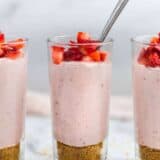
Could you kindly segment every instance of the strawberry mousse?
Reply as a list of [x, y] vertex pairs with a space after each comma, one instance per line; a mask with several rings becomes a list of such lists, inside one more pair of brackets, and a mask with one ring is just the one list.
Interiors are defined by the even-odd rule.
[[19, 160], [19, 146], [21, 141], [23, 137], [24, 123], [25, 112], [24, 105], [24, 99], [26, 87], [26, 79], [27, 59], [25, 53], [24, 55], [25, 40], [21, 39], [18, 39], [10, 41], [6, 41], [5, 39], [5, 35], [2, 33], [0, 33], [0, 88], [0, 141], [0, 159], [6, 160], [5, 159], [10, 155], [12, 160]]
[[134, 99], [135, 119], [135, 125], [136, 129], [137, 139], [139, 146], [140, 159], [145, 160], [156, 160], [160, 159], [160, 124], [159, 126], [160, 118], [160, 65], [160, 35], [156, 37], [153, 37], [148, 45], [145, 44], [138, 55], [138, 57], [136, 56], [134, 61], [133, 70], [134, 93]]
[[100, 160], [102, 157], [103, 144], [108, 132], [109, 104], [110, 91], [111, 75], [111, 62], [109, 58], [109, 53], [100, 49], [102, 44], [98, 41], [92, 39], [89, 34], [80, 31], [77, 35], [77, 41], [69, 41], [67, 47], [59, 44], [54, 45], [50, 47], [51, 52], [50, 71], [51, 90], [52, 100], [53, 125], [54, 135], [57, 142], [58, 151], [57, 155], [59, 160], [83, 160], [89, 160], [93, 159], [96, 160]]

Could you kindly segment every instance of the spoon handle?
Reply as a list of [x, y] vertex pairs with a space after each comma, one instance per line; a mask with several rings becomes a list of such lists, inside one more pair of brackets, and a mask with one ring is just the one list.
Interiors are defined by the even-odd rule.
[[102, 42], [104, 41], [112, 27], [115, 22], [124, 8], [128, 2], [130, 0], [119, 0], [111, 15], [108, 20], [102, 32], [99, 40]]

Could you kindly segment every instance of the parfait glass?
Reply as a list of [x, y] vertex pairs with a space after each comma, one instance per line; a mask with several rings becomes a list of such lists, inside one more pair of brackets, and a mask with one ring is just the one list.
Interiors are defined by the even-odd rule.
[[[0, 43], [0, 160], [22, 160], [24, 156], [24, 150], [23, 146], [24, 138], [24, 132], [25, 110], [25, 96], [26, 90], [27, 68], [27, 55], [26, 51], [27, 39], [20, 39], [14, 36], [10, 36], [12, 37], [7, 38], [6, 42]], [[1, 36], [3, 36], [2, 33]]]
[[[111, 80], [111, 72], [112, 68], [111, 59], [112, 48], [113, 42], [111, 38], [102, 43], [101, 42], [95, 43], [72, 43], [77, 39], [73, 36], [58, 36], [48, 40], [49, 54], [49, 72], [50, 82], [51, 102], [52, 114], [53, 142], [53, 147], [54, 159], [61, 160], [105, 160], [107, 157], [108, 131], [109, 119], [109, 104], [110, 100]], [[78, 60], [76, 61], [64, 61], [60, 64], [54, 64], [53, 60], [54, 54], [52, 50], [52, 46], [57, 46], [67, 52], [68, 48], [73, 48], [66, 54], [71, 55], [70, 51], [77, 50], [82, 50], [87, 47], [91, 48], [96, 46], [95, 45], [108, 53], [106, 62], [89, 62], [87, 59], [83, 62]]]
[[155, 61], [157, 56], [160, 53], [159, 46], [150, 42], [153, 36], [149, 35], [147, 36], [140, 36], [133, 39], [132, 40], [133, 65], [133, 83], [134, 105], [134, 117], [135, 121], [136, 155], [136, 159], [145, 160], [160, 160], [160, 70], [159, 66], [156, 66], [157, 61]]

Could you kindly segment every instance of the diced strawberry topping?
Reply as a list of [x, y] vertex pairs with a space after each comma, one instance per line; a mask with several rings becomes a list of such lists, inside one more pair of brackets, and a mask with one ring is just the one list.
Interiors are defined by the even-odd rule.
[[23, 56], [23, 52], [20, 50], [25, 47], [25, 43], [23, 39], [19, 39], [11, 41], [5, 41], [5, 35], [2, 33], [0, 33], [0, 58], [2, 58], [7, 57], [5, 58], [15, 59], [20, 57]]
[[89, 40], [91, 40], [91, 38], [89, 34], [84, 32], [78, 32], [77, 35], [77, 42], [80, 43], [85, 43]]
[[101, 61], [106, 61], [107, 59], [107, 54], [104, 50], [102, 53], [102, 50], [100, 54], [101, 58]]
[[141, 64], [145, 65], [147, 67], [160, 67], [160, 35], [159, 33], [159, 37], [153, 37], [150, 42], [150, 45], [146, 48], [144, 48], [142, 49], [140, 54], [138, 58], [138, 62]]
[[77, 35], [77, 41], [70, 40], [69, 43], [69, 47], [65, 49], [62, 47], [53, 46], [51, 47], [53, 63], [58, 64], [59, 64], [63, 61], [76, 61], [93, 62], [103, 62], [107, 60], [107, 52], [103, 51], [100, 50], [100, 42], [96, 40], [91, 39], [90, 35], [88, 33], [82, 32], [78, 32]]
[[5, 35], [4, 34], [0, 32], [0, 43], [4, 43], [5, 41]]
[[60, 64], [63, 60], [64, 48], [62, 47], [57, 46], [53, 46], [52, 49], [52, 59], [55, 64]]
[[64, 53], [64, 60], [67, 61], [81, 61], [83, 56], [81, 52], [80, 53], [79, 48], [75, 47], [74, 48], [70, 48], [66, 51]]
[[97, 51], [90, 53], [90, 56], [93, 60], [98, 62], [101, 61], [101, 56], [100, 51]]
[[6, 57], [14, 60], [15, 59], [16, 59], [23, 56], [22, 52], [20, 51], [10, 51], [6, 53], [5, 56]]

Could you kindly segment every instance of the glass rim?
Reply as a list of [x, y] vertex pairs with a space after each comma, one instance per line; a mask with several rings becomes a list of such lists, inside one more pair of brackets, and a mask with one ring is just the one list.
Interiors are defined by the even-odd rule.
[[131, 38], [131, 42], [142, 45], [146, 45], [146, 46], [150, 45], [151, 46], [155, 46], [155, 44], [151, 44], [149, 40], [147, 43], [147, 40], [153, 38], [151, 37], [155, 37], [158, 35], [156, 34], [145, 34], [147, 35], [142, 35], [136, 36]]
[[[71, 45], [69, 42], [61, 42], [61, 39], [70, 38], [72, 38], [76, 36], [68, 35], [63, 35], [61, 36], [55, 36], [51, 38], [48, 38], [47, 41], [49, 43], [54, 43], [56, 45], [68, 46]], [[114, 40], [114, 39], [109, 37], [103, 42], [98, 42], [84, 43], [77, 43], [72, 45], [74, 46], [84, 46], [93, 45], [97, 45], [95, 44], [102, 46], [106, 45], [113, 44]]]

